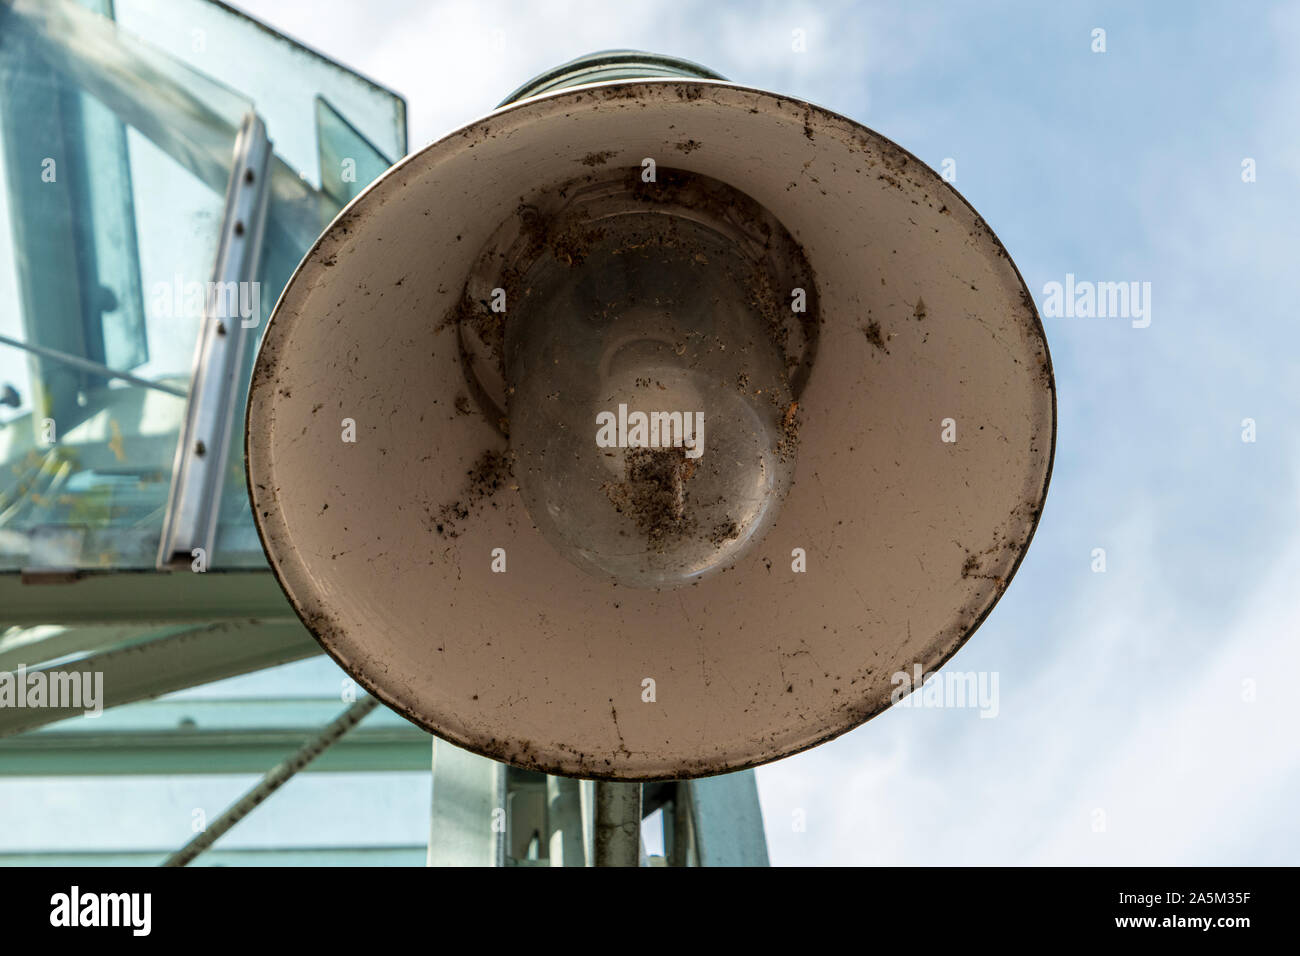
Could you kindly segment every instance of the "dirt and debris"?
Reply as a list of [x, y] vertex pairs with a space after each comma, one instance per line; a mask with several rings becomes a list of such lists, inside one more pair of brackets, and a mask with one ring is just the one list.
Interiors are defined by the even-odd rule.
[[862, 330], [868, 342], [873, 346], [889, 355], [889, 350], [886, 345], [886, 340], [882, 332], [880, 324], [874, 320], [870, 320]]
[[438, 332], [447, 329], [465, 329], [471, 332], [494, 354], [501, 354], [504, 348], [505, 314], [492, 311], [488, 302], [473, 302], [466, 289], [466, 294], [449, 310], [437, 327]]
[[552, 232], [547, 235], [549, 250], [556, 260], [570, 267], [580, 265], [585, 259], [592, 245], [605, 238], [606, 233], [603, 228], [595, 227]]
[[912, 316], [918, 321], [922, 321], [927, 317], [928, 313], [923, 298], [919, 296]]
[[[744, 295], [777, 352], [780, 380], [754, 385], [754, 370], [733, 366], [731, 373], [739, 391], [772, 404], [771, 420], [778, 430], [777, 454], [788, 461], [798, 448], [798, 398], [811, 372], [821, 325], [815, 277], [799, 244], [766, 209], [722, 183], [687, 171], [659, 167], [657, 182], [642, 182], [640, 167], [597, 169], [616, 153], [591, 153], [584, 162], [594, 171], [532, 196], [521, 196], [514, 213], [482, 248], [460, 298], [442, 319], [438, 330], [456, 328], [468, 395], [456, 398], [455, 411], [464, 415], [478, 408], [506, 439], [512, 379], [507, 360], [510, 325], [537, 308], [539, 268], [548, 269], [546, 260], [575, 269], [593, 255], [662, 256], [692, 268], [719, 268], [682, 222], [714, 221], [736, 248], [735, 262], [722, 258], [727, 283]], [[627, 457], [625, 480], [606, 486], [610, 500], [631, 517], [652, 550], [663, 551], [671, 541], [687, 535], [722, 541], [735, 537], [722, 521], [689, 518], [684, 485], [698, 464], [676, 449], [636, 449]], [[438, 533], [452, 537], [472, 509], [473, 496], [467, 493], [437, 514]], [[737, 349], [742, 356], [759, 341], [697, 341], [686, 336], [676, 353]], [[609, 209], [629, 209], [649, 213], [614, 225], [600, 214]], [[594, 323], [615, 317], [621, 303], [611, 302], [591, 317]], [[644, 375], [634, 383], [639, 388], [665, 390], [663, 383]], [[682, 152], [690, 152], [701, 144], [685, 140]]]
[[714, 546], [720, 547], [739, 536], [740, 528], [734, 520], [728, 519], [716, 525], [709, 539]]
[[694, 532], [696, 523], [689, 513], [686, 484], [695, 472], [698, 460], [687, 458], [684, 448], [633, 448], [627, 450], [625, 461], [625, 481], [607, 483], [602, 487], [617, 511], [630, 516], [653, 550], [663, 552], [668, 545]]
[[782, 415], [780, 437], [777, 444], [777, 455], [784, 461], [794, 454], [798, 446], [799, 436], [798, 401], [792, 401], [786, 408]]
[[490, 503], [494, 508], [496, 503], [491, 501], [497, 492], [511, 484], [513, 472], [511, 456], [507, 453], [487, 449], [466, 473], [467, 480], [457, 501], [440, 506], [432, 519], [434, 530], [440, 535], [453, 539], [459, 537], [458, 523], [467, 519]]
[[[801, 248], [762, 207], [722, 183], [685, 171], [660, 166], [656, 183], [642, 182], [639, 166], [586, 176], [518, 205], [514, 221], [503, 226], [498, 237], [483, 250], [474, 272], [482, 281], [471, 281], [461, 298], [439, 323], [439, 330], [451, 327], [460, 329], [463, 352], [495, 365], [497, 377], [503, 380], [507, 311], [494, 312], [486, 297], [488, 289], [501, 289], [509, 306], [528, 300], [530, 271], [546, 253], [567, 267], [581, 266], [595, 245], [608, 237], [607, 231], [586, 215], [586, 205], [575, 205], [579, 190], [591, 195], [620, 194], [651, 207], [662, 207], [668, 216], [647, 218], [646, 234], [631, 248], [679, 247], [687, 240], [676, 233], [672, 206], [705, 214], [720, 222], [738, 224], [740, 240], [752, 262], [745, 275], [735, 276], [737, 284], [748, 291], [750, 306], [763, 318], [773, 342], [783, 354], [792, 392], [797, 397], [810, 374], [820, 329], [815, 277]], [[789, 299], [793, 289], [803, 289], [804, 309], [793, 312]], [[707, 265], [708, 258], [698, 253], [693, 261]], [[503, 410], [504, 400], [494, 403]]]
[[581, 159], [582, 164], [589, 167], [594, 167], [606, 164], [612, 158], [616, 155], [616, 151], [610, 150], [594, 152], [588, 154]]

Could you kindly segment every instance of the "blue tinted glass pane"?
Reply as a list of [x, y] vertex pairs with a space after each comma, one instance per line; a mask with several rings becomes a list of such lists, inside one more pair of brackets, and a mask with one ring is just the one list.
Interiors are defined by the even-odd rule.
[[319, 158], [319, 173], [322, 191], [342, 208], [392, 164], [391, 159], [387, 157], [323, 96], [316, 99], [316, 110]]
[[186, 300], [178, 278], [211, 270], [236, 122], [249, 104], [184, 65], [119, 35], [111, 22], [74, 3], [0, 5], [0, 318], [0, 550], [0, 570], [101, 567], [150, 567], [156, 553], [200, 315]]

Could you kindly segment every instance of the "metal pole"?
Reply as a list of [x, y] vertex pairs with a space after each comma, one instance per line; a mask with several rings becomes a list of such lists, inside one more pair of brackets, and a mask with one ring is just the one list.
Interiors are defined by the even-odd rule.
[[640, 861], [640, 833], [642, 802], [641, 783], [629, 783], [597, 781], [595, 785], [594, 838], [594, 862], [596, 866], [638, 866]]
[[303, 745], [295, 754], [272, 769], [261, 781], [200, 834], [163, 862], [161, 866], [172, 867], [185, 866], [208, 848], [291, 778], [356, 725], [378, 705], [376, 698], [366, 697], [358, 701], [326, 727], [320, 734]]
[[689, 782], [679, 781], [674, 784], [674, 795], [672, 803], [672, 843], [668, 849], [668, 865], [672, 867], [689, 867], [692, 832], [691, 809], [689, 805], [690, 795]]
[[434, 739], [433, 746], [430, 834], [427, 862], [429, 866], [449, 866], [502, 867], [506, 863], [508, 832], [507, 767], [502, 763], [474, 754], [441, 740]]
[[115, 370], [103, 364], [42, 345], [20, 341], [4, 335], [0, 335], [0, 343], [22, 350], [89, 372], [111, 379], [117, 379], [138, 386], [159, 391], [183, 398], [188, 397], [188, 392], [180, 388], [142, 378], [126, 372]]
[[586, 864], [582, 826], [580, 781], [572, 778], [550, 775], [547, 779], [547, 807], [548, 855], [550, 866], [582, 866]]

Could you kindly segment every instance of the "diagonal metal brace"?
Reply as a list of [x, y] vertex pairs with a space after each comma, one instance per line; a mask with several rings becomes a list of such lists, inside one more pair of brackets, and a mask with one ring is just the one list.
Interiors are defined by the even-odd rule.
[[275, 767], [254, 787], [207, 828], [160, 865], [167, 867], [186, 866], [208, 848], [284, 784], [356, 725], [378, 705], [376, 698], [366, 697], [358, 701], [326, 727], [319, 735], [306, 743], [292, 756]]

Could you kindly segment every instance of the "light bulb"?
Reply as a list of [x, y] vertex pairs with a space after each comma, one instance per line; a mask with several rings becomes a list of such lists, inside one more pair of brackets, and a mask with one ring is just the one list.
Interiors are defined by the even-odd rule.
[[815, 296], [802, 252], [776, 220], [753, 200], [712, 179], [660, 169], [657, 182], [644, 183], [637, 169], [590, 177], [522, 207], [481, 258], [470, 287], [492, 284], [506, 306], [495, 314], [479, 305], [466, 322], [472, 354], [498, 348], [514, 475], [533, 521], [556, 550], [584, 569], [628, 586], [662, 588], [687, 584], [731, 565], [771, 528], [794, 475], [798, 391], [816, 339]]

